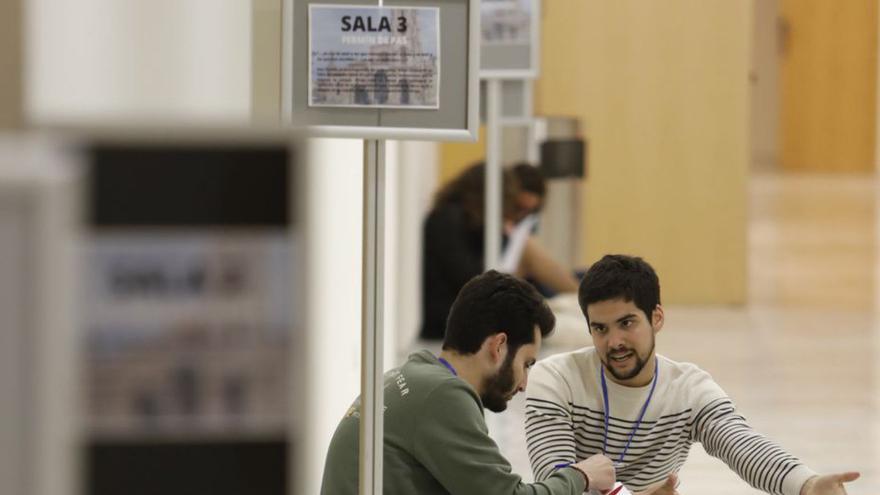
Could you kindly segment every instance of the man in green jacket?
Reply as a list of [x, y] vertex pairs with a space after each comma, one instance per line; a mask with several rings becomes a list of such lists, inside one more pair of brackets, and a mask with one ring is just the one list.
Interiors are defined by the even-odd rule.
[[[557, 494], [578, 495], [588, 489], [609, 490], [615, 482], [614, 468], [607, 457], [596, 455], [580, 462], [558, 468], [553, 475], [540, 483], [524, 484], [489, 436], [483, 413], [483, 406], [497, 413], [505, 410], [510, 399], [526, 387], [529, 370], [536, 360], [542, 338], [553, 330], [555, 318], [543, 299], [531, 285], [511, 276], [490, 271], [472, 279], [463, 287], [450, 310], [442, 352], [438, 358], [427, 350], [412, 354], [404, 365], [386, 373], [384, 385], [384, 495], [420, 495], [439, 494], [472, 495]], [[326, 460], [321, 495], [356, 495], [358, 490], [359, 399], [341, 421], [332, 439]]]

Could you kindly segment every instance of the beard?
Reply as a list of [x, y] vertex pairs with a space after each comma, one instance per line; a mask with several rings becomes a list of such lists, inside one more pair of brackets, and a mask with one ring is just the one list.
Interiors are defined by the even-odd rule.
[[636, 377], [643, 369], [655, 349], [655, 337], [652, 327], [651, 344], [649, 351], [643, 356], [638, 354], [638, 352], [632, 349], [626, 348], [622, 349], [626, 352], [632, 352], [635, 358], [635, 366], [629, 371], [621, 372], [610, 366], [611, 356], [612, 353], [619, 354], [621, 350], [620, 348], [607, 352], [603, 364], [606, 370], [617, 380], [627, 380]]
[[481, 400], [484, 406], [492, 412], [499, 413], [506, 410], [509, 401], [515, 393], [513, 366], [513, 355], [509, 353], [500, 369], [495, 375], [488, 378], [484, 381], [483, 392], [481, 395]]

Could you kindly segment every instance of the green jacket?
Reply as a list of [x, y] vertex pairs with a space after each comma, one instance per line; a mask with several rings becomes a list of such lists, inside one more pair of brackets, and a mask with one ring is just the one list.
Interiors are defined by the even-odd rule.
[[[467, 495], [557, 495], [579, 495], [584, 491], [585, 483], [581, 474], [573, 468], [561, 469], [541, 483], [524, 484], [519, 476], [511, 472], [511, 467], [489, 435], [480, 398], [470, 385], [453, 374], [428, 351], [422, 351], [411, 355], [404, 365], [386, 373], [384, 385], [384, 474], [383, 483], [385, 495], [419, 495], [442, 494]], [[331, 441], [325, 467], [321, 495], [356, 495], [358, 490], [359, 398], [340, 423]]]

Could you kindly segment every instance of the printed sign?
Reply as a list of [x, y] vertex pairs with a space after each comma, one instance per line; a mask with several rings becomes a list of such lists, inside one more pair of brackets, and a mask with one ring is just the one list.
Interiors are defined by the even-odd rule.
[[309, 8], [309, 107], [344, 107], [434, 109], [439, 108], [440, 53], [439, 32], [439, 8], [428, 8], [349, 6], [311, 4]]
[[290, 258], [292, 246], [284, 232], [247, 235], [202, 234], [196, 235], [104, 234], [94, 240], [87, 255], [85, 302], [85, 328], [88, 338], [86, 367], [89, 422], [92, 431], [103, 433], [247, 431], [264, 433], [284, 431], [288, 410], [288, 351], [292, 320], [290, 304], [292, 297]]
[[481, 0], [481, 36], [483, 44], [502, 45], [522, 45], [531, 43], [532, 6], [534, 0]]

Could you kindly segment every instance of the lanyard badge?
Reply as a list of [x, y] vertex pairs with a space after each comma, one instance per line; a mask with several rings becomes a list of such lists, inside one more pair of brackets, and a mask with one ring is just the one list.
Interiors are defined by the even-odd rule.
[[[635, 434], [641, 423], [652, 398], [657, 383], [659, 372], [659, 360], [655, 355], [655, 369], [651, 387], [647, 398], [642, 407], [635, 425], [630, 433], [624, 449], [617, 460], [613, 464], [616, 470], [623, 467], [623, 461], [626, 454]], [[608, 436], [610, 419], [609, 397], [603, 365], [600, 361], [600, 369], [601, 383], [603, 395], [604, 413], [604, 426], [603, 449], [603, 454], [607, 455]]]

